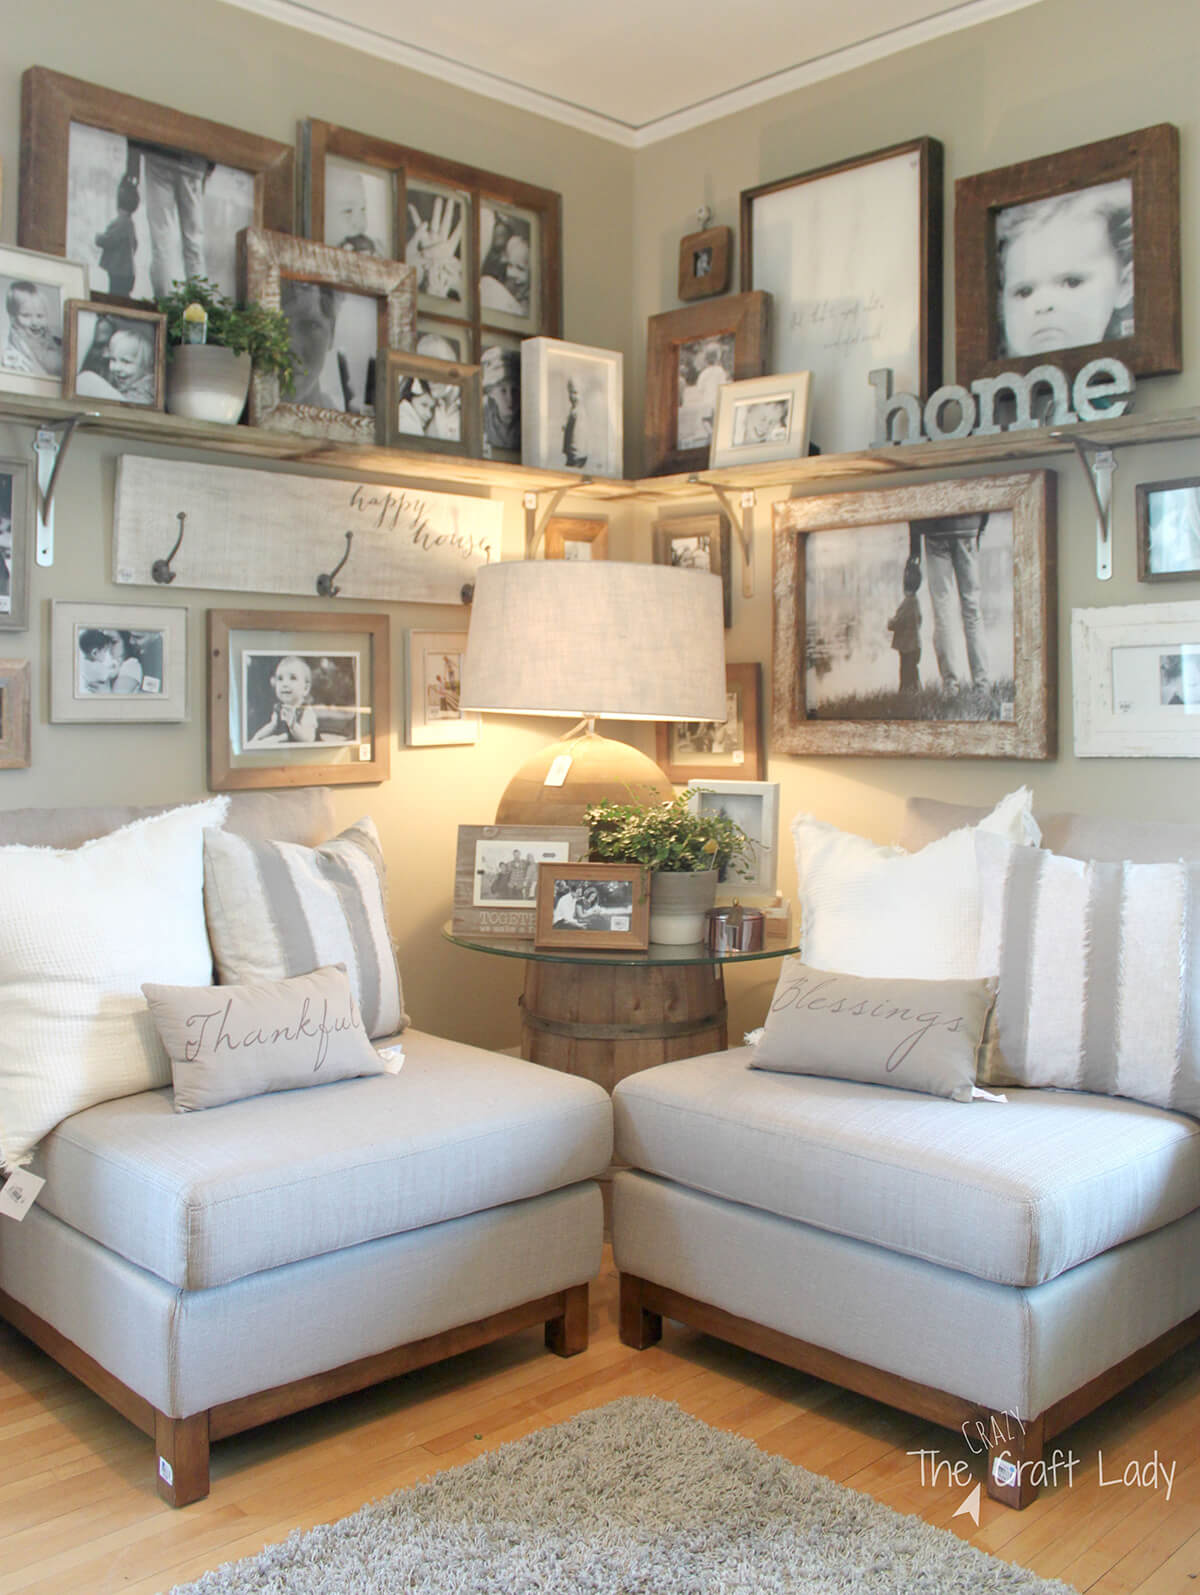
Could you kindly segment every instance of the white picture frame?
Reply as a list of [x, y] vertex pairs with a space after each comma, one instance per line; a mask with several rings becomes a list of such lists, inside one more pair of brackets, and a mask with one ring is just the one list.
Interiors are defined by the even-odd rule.
[[799, 371], [726, 383], [717, 389], [716, 408], [709, 457], [709, 468], [807, 458], [812, 372]]
[[1071, 632], [1074, 717], [1074, 750], [1077, 757], [1200, 757], [1200, 601], [1179, 603], [1112, 606], [1072, 610]]
[[[0, 245], [0, 391], [30, 396], [57, 397], [62, 393], [66, 345], [67, 303], [71, 300], [88, 300], [89, 276], [86, 265], [36, 251]], [[58, 371], [41, 373], [23, 368], [41, 363], [24, 349], [27, 338], [23, 336], [14, 311], [21, 305], [20, 295], [14, 297], [14, 286], [31, 282], [38, 291], [47, 314], [50, 364], [57, 353]]]
[[467, 633], [409, 629], [405, 635], [405, 743], [409, 746], [438, 746], [476, 743], [480, 732], [481, 716], [477, 713], [464, 713], [459, 706], [462, 656], [466, 648]]
[[753, 875], [743, 876], [730, 871], [717, 887], [721, 898], [742, 900], [750, 896], [775, 898], [778, 870], [778, 827], [780, 786], [778, 782], [734, 781], [703, 778], [689, 781], [688, 811], [698, 814], [722, 812], [742, 827], [752, 843], [756, 867]]
[[618, 351], [600, 349], [546, 337], [527, 338], [521, 345], [521, 448], [522, 464], [594, 478], [621, 478], [623, 471], [623, 355]]
[[51, 611], [51, 656], [50, 717], [52, 722], [106, 723], [179, 722], [188, 720], [187, 609], [166, 606], [121, 604], [101, 599], [88, 602], [54, 600]]

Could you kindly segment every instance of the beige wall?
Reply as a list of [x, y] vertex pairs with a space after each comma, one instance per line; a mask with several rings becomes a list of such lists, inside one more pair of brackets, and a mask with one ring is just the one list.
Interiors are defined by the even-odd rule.
[[[100, 17], [74, 0], [10, 9], [0, 44], [0, 156], [6, 176], [0, 239], [15, 242], [19, 73], [38, 63], [285, 141], [299, 118], [311, 114], [556, 188], [564, 195], [565, 336], [626, 352], [627, 469], [637, 470], [646, 316], [673, 305], [678, 242], [704, 199], [735, 227], [741, 188], [924, 133], [946, 146], [948, 224], [955, 177], [1160, 121], [1173, 120], [1182, 130], [1185, 373], [1142, 384], [1139, 410], [1200, 406], [1197, 339], [1191, 311], [1198, 298], [1195, 82], [1200, 81], [1200, 14], [1191, 0], [1144, 0], [1135, 13], [1111, 0], [1050, 0], [635, 153], [209, 0], [109, 0]], [[1197, 472], [1195, 444], [1121, 451], [1116, 490], [1116, 578], [1105, 585], [1094, 580], [1094, 527], [1078, 466], [1058, 460], [1061, 755], [1047, 764], [773, 757], [769, 777], [781, 783], [783, 825], [801, 807], [881, 838], [892, 834], [909, 791], [981, 803], [1026, 780], [1042, 806], [1190, 818], [1200, 795], [1200, 768], [1185, 761], [1075, 761], [1071, 749], [1068, 625], [1072, 606], [1200, 597], [1200, 583], [1140, 588], [1134, 578], [1133, 483]], [[203, 614], [207, 607], [281, 607], [267, 596], [171, 591], [190, 610], [192, 721], [182, 727], [91, 728], [47, 725], [47, 607], [52, 598], [154, 601], [157, 595], [110, 585], [112, 484], [118, 442], [79, 437], [59, 490], [57, 565], [34, 575], [31, 630], [0, 636], [0, 652], [35, 661], [34, 768], [0, 776], [3, 806], [111, 799], [174, 800], [204, 790]], [[515, 1041], [519, 965], [449, 948], [437, 934], [448, 910], [456, 825], [488, 819], [512, 768], [546, 736], [538, 721], [488, 721], [478, 748], [393, 749], [393, 778], [383, 786], [343, 789], [336, 802], [344, 822], [369, 811], [381, 826], [391, 862], [394, 923], [416, 1022], [455, 1036], [502, 1046]], [[769, 506], [759, 508], [754, 599], [735, 597], [729, 659], [769, 661], [771, 631]], [[462, 624], [462, 612], [435, 606], [387, 605], [394, 629], [393, 692], [399, 698], [402, 629]], [[759, 1019], [773, 976], [768, 964], [731, 979], [735, 1032]], [[651, 510], [610, 505], [616, 556], [648, 558]], [[516, 558], [522, 546], [519, 503], [506, 498], [505, 555]], [[0, 455], [24, 454], [30, 430], [0, 425]], [[795, 887], [785, 844], [782, 884]]]

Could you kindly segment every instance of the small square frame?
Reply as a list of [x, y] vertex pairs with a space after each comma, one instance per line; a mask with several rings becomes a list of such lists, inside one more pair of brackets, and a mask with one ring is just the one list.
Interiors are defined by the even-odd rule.
[[[381, 446], [478, 459], [482, 452], [482, 420], [480, 370], [479, 365], [463, 365], [410, 352], [381, 349], [376, 379], [376, 416], [378, 441]], [[440, 386], [458, 389], [459, 436], [457, 440], [402, 430], [400, 389], [407, 377], [433, 388]]]
[[[1200, 576], [1200, 476], [1167, 481], [1137, 484], [1135, 492], [1138, 580], [1144, 582], [1185, 580]], [[1186, 511], [1190, 520], [1181, 554], [1187, 563], [1172, 563], [1170, 568], [1152, 569], [1156, 559], [1152, 523], [1154, 506], [1152, 500], [1161, 495], [1177, 494], [1189, 494], [1190, 502]]]
[[[408, 630], [405, 636], [406, 655], [405, 744], [411, 746], [438, 746], [475, 743], [479, 738], [481, 718], [478, 713], [463, 713], [459, 707], [462, 655], [465, 650], [467, 633]], [[432, 686], [429, 680], [426, 662], [438, 655], [458, 657], [457, 673], [438, 690], [439, 704], [435, 707], [430, 701]]]
[[[748, 877], [730, 873], [718, 886], [719, 895], [736, 897], [757, 896], [774, 897], [776, 891], [779, 850], [778, 838], [780, 783], [764, 781], [736, 781], [699, 778], [689, 782], [690, 792], [688, 807], [691, 813], [703, 814], [722, 805], [705, 804], [706, 795], [730, 799], [736, 811], [729, 816], [740, 825], [750, 839], [756, 864], [755, 872]], [[756, 799], [759, 821], [755, 827], [746, 826], [736, 810], [739, 805], [755, 805]]]
[[31, 665], [28, 660], [0, 659], [0, 769], [28, 768], [31, 764]]
[[[548, 520], [545, 528], [544, 557], [548, 559], [562, 559], [583, 558], [589, 560], [604, 560], [608, 558], [608, 519], [603, 517], [554, 516]], [[569, 553], [567, 548], [572, 544], [586, 545], [588, 552], [582, 556]]]
[[741, 737], [737, 744], [727, 750], [710, 749], [706, 751], [685, 749], [680, 746], [683, 733], [676, 722], [658, 722], [656, 761], [673, 783], [690, 784], [697, 779], [723, 779], [729, 781], [763, 781], [767, 772], [766, 746], [761, 733], [762, 707], [762, 666], [754, 663], [726, 663], [726, 692], [736, 698], [740, 712]]
[[[724, 384], [718, 391], [709, 460], [709, 469], [805, 458], [808, 452], [809, 417], [812, 376], [808, 370]], [[735, 442], [737, 417], [740, 407], [747, 404], [761, 405], [787, 403], [787, 423], [758, 442]]]
[[[72, 300], [66, 304], [64, 351], [63, 390], [64, 397], [85, 399], [88, 403], [98, 402], [124, 408], [162, 411], [165, 406], [166, 314], [126, 305], [115, 305], [107, 302]], [[154, 341], [153, 369], [154, 375], [154, 398], [149, 401], [125, 400], [114, 391], [111, 395], [79, 390], [80, 316], [88, 313], [114, 321], [131, 321], [151, 327]]]
[[[182, 722], [188, 719], [187, 609], [154, 605], [133, 605], [101, 599], [90, 602], [53, 600], [51, 607], [50, 721], [57, 723], [92, 723]], [[81, 692], [79, 643], [84, 633], [90, 630], [161, 634], [161, 676], [146, 670], [139, 658], [141, 690]], [[158, 690], [147, 690], [146, 683], [158, 681]]]
[[[590, 843], [587, 825], [460, 825], [458, 829], [452, 915], [452, 932], [478, 936], [533, 938], [536, 918], [536, 883], [533, 895], [518, 902], [502, 899], [481, 900], [477, 885], [482, 845], [505, 850], [511, 848], [532, 854], [535, 865], [550, 862], [551, 868], [578, 867], [587, 857]], [[547, 861], [545, 853], [552, 850], [566, 855], [558, 861]]]
[[[9, 546], [7, 550], [8, 570], [8, 608], [0, 613], [0, 631], [19, 631], [27, 629], [31, 558], [34, 517], [34, 475], [29, 462], [21, 459], [0, 458], [0, 478], [8, 478], [11, 483]], [[0, 562], [6, 557], [6, 551], [0, 542]], [[0, 503], [0, 524], [3, 520], [3, 509]]]
[[727, 630], [732, 624], [731, 533], [729, 517], [719, 512], [673, 517], [656, 522], [653, 529], [653, 562], [662, 565], [685, 565], [689, 563], [677, 546], [684, 543], [700, 542], [705, 545], [708, 556], [707, 570], [720, 577], [722, 585], [724, 625]]
[[645, 475], [677, 474], [703, 470], [708, 467], [709, 445], [679, 448], [679, 351], [683, 345], [732, 335], [734, 342], [734, 382], [762, 374], [766, 357], [769, 295], [759, 290], [727, 296], [651, 316], [648, 322], [646, 393], [646, 444]]
[[[730, 226], [714, 226], [682, 237], [680, 244], [677, 296], [686, 303], [724, 294], [730, 286], [733, 249], [733, 234]], [[705, 269], [700, 269], [706, 255]]]
[[[648, 947], [650, 896], [648, 874], [643, 865], [629, 863], [542, 863], [539, 867], [534, 945], [538, 947], [607, 950], [645, 951]], [[606, 925], [555, 926], [555, 883], [559, 880], [592, 884], [597, 888], [628, 887], [630, 902], [627, 910], [617, 916], [629, 922], [624, 928], [614, 929]], [[598, 906], [595, 913], [609, 919], [607, 911]]]

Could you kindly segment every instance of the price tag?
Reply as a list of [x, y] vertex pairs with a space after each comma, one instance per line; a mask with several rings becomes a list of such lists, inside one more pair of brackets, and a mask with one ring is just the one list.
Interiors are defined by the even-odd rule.
[[0, 1213], [17, 1221], [22, 1221], [36, 1200], [45, 1183], [43, 1179], [25, 1170], [19, 1170], [9, 1178], [0, 1191]]
[[544, 787], [560, 787], [564, 785], [573, 762], [572, 754], [561, 754], [554, 759], [544, 780]]

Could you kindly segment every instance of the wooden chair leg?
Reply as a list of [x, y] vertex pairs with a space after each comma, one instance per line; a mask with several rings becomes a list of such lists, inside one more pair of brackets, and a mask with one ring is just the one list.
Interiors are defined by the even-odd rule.
[[155, 1413], [156, 1485], [158, 1494], [168, 1505], [178, 1508], [202, 1499], [209, 1494], [209, 1418], [207, 1410], [183, 1419], [170, 1418], [161, 1413]]
[[564, 1311], [545, 1323], [545, 1343], [548, 1350], [561, 1357], [570, 1357], [587, 1350], [589, 1336], [589, 1300], [588, 1285], [584, 1283], [567, 1289], [564, 1293]]
[[625, 1273], [620, 1274], [619, 1337], [623, 1344], [639, 1350], [646, 1349], [662, 1339], [662, 1315], [643, 1308], [644, 1281], [638, 1277]]
[[1028, 1506], [1037, 1497], [1043, 1478], [1044, 1415], [1026, 1421], [1022, 1430], [1011, 1418], [998, 1414], [993, 1417], [993, 1431], [997, 1434], [989, 1450], [987, 1473], [987, 1492], [990, 1497], [1018, 1510]]

